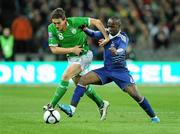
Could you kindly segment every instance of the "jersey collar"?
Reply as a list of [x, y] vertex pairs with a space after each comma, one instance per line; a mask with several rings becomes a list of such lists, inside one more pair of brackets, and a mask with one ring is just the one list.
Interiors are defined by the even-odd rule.
[[112, 39], [120, 35], [121, 30], [119, 30], [119, 32], [115, 35], [114, 36], [110, 34], [109, 35], [110, 39]]
[[69, 26], [68, 20], [67, 22], [66, 20], [67, 26]]

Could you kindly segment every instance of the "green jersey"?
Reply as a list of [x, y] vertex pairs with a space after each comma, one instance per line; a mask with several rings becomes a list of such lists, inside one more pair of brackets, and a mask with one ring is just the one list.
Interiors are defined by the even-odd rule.
[[[90, 18], [86, 17], [69, 17], [71, 18], [67, 18], [67, 29], [64, 31], [60, 31], [56, 28], [54, 24], [52, 22], [48, 27], [48, 33], [49, 37], [48, 40], [49, 46], [59, 46], [64, 48], [68, 48], [80, 45], [83, 49], [83, 54], [85, 54], [89, 49], [89, 45], [87, 43], [87, 37], [85, 33], [79, 27], [83, 25], [88, 26], [90, 25]], [[75, 56], [74, 52], [69, 54], [66, 55], [68, 56]]]
[[7, 38], [4, 36], [0, 36], [0, 45], [2, 48], [3, 53], [5, 57], [6, 58], [10, 58], [13, 54], [14, 39], [15, 38], [11, 35]]

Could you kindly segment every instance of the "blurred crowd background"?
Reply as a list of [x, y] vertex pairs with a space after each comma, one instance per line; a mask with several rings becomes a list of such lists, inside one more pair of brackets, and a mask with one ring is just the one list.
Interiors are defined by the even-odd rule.
[[[139, 61], [178, 61], [180, 58], [180, 0], [0, 0], [0, 61], [46, 61], [65, 60], [65, 56], [51, 54], [48, 47], [48, 40], [47, 27], [50, 22], [49, 19], [49, 15], [54, 8], [61, 7], [66, 11], [66, 17], [79, 16], [86, 16], [100, 19], [104, 24], [106, 26], [107, 19], [112, 16], [117, 16], [121, 17], [122, 23], [122, 31], [126, 31], [130, 39], [129, 46], [127, 50], [127, 59]], [[93, 51], [95, 60], [102, 60], [102, 55], [103, 49], [98, 46], [97, 41], [89, 38], [89, 43], [92, 51]]]

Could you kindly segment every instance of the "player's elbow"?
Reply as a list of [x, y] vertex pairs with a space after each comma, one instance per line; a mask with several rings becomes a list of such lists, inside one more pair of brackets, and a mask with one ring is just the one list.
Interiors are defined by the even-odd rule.
[[100, 19], [95, 19], [96, 23], [101, 24], [102, 23]]
[[100, 19], [97, 19], [91, 18], [91, 25], [95, 25], [95, 26], [103, 23], [101, 21]]
[[57, 50], [55, 46], [50, 46], [50, 49], [53, 54], [57, 54]]

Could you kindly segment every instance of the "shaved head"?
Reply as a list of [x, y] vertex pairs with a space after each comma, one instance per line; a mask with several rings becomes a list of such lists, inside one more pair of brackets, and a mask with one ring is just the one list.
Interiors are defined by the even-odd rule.
[[107, 20], [110, 21], [111, 21], [115, 24], [121, 26], [121, 21], [119, 17], [112, 17]]
[[120, 18], [116, 17], [111, 17], [110, 19], [109, 17], [107, 24], [109, 33], [112, 35], [116, 35], [120, 30], [121, 25], [121, 21]]

